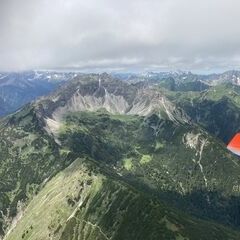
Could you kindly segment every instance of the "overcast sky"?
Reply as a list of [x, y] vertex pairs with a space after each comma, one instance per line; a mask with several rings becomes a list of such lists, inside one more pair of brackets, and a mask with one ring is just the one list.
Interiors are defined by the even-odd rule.
[[155, 70], [155, 71], [180, 69], [185, 70], [208, 71], [231, 69], [240, 69], [240, 0], [83, 0], [0, 0], [0, 70], [58, 69], [79, 69], [118, 71], [125, 71], [134, 70], [138, 71]]

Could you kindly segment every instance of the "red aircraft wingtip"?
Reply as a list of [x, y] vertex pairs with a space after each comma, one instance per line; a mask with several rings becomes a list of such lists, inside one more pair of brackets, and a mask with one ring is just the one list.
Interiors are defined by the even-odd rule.
[[240, 155], [240, 133], [237, 133], [231, 140], [227, 146], [227, 150], [228, 149], [235, 154]]

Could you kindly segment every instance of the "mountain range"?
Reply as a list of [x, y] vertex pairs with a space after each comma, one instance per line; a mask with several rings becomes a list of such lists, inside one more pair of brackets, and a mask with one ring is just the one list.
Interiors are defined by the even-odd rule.
[[[230, 71], [222, 74], [198, 75], [187, 72], [134, 74], [112, 74], [40, 73], [25, 73], [21, 80], [20, 74], [1, 75], [0, 87], [3, 93], [2, 109], [6, 109], [5, 104], [7, 96], [13, 99], [15, 95], [10, 94], [14, 86], [27, 92], [31, 89], [39, 90], [23, 101], [2, 112], [3, 116], [0, 121], [0, 234], [3, 240], [18, 239], [56, 239], [60, 240], [81, 239], [93, 240], [98, 239], [150, 239], [194, 239], [240, 239], [240, 166], [239, 157], [227, 150], [226, 145], [239, 129], [240, 105], [240, 89], [239, 82], [240, 72]], [[19, 111], [5, 115], [17, 109]]]

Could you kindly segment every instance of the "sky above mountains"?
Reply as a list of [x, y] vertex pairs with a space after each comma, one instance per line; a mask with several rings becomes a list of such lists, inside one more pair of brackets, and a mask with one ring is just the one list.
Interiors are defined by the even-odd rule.
[[240, 29], [237, 25], [240, 21], [240, 0], [130, 0], [87, 0], [0, 0], [0, 29], [1, 33], [0, 42], [0, 70], [58, 69], [103, 70], [117, 71], [132, 70], [172, 70], [177, 69], [203, 71], [233, 69], [238, 69], [240, 60]]

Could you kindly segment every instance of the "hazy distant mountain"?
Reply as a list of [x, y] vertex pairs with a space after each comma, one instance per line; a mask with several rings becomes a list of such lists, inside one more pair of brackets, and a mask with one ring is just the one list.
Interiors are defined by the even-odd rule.
[[123, 73], [124, 74], [118, 73], [112, 75], [124, 80], [131, 82], [135, 82], [144, 81], [151, 85], [157, 84], [170, 90], [179, 91], [201, 91], [207, 89], [211, 86], [226, 83], [231, 83], [234, 85], [240, 85], [240, 71], [236, 71], [232, 70], [233, 71], [228, 71], [223, 73], [217, 74], [208, 74], [206, 75], [194, 74], [190, 72], [179, 71], [173, 72], [150, 72], [137, 74], [127, 73], [129, 74]]
[[24, 105], [24, 104], [33, 100], [40, 96], [47, 94], [52, 91], [57, 87], [63, 82], [67, 80], [72, 79], [76, 74], [72, 73], [52, 72], [42, 71], [33, 71], [29, 72], [7, 73], [0, 73], [0, 116], [2, 116], [12, 112], [16, 110], [20, 107]]

